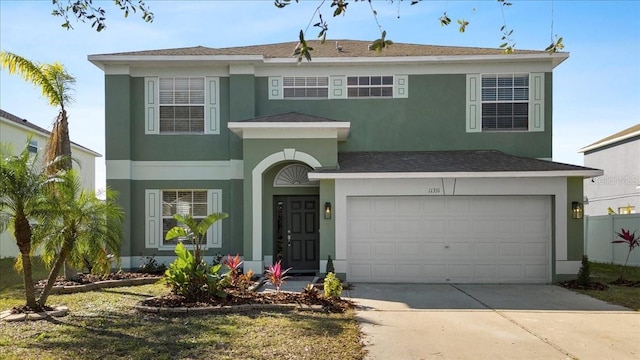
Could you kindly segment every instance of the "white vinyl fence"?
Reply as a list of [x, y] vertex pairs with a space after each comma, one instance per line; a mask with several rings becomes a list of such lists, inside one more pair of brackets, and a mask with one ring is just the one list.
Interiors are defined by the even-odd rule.
[[[605, 263], [624, 264], [628, 251], [628, 244], [613, 244], [611, 241], [618, 238], [615, 232], [620, 232], [623, 228], [632, 232], [636, 231], [636, 235], [640, 235], [640, 214], [630, 214], [626, 215], [585, 216], [584, 223], [585, 228], [584, 235], [584, 251], [588, 256], [590, 261]], [[640, 266], [640, 246], [632, 251], [627, 264], [635, 266]]]

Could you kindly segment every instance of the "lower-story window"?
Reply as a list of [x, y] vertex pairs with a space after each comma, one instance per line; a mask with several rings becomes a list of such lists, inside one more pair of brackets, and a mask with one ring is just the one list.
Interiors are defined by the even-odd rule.
[[[146, 189], [145, 194], [145, 248], [173, 249], [178, 242], [182, 242], [186, 245], [192, 245], [187, 238], [179, 238], [171, 240], [165, 240], [167, 232], [175, 226], [180, 225], [173, 217], [176, 213], [185, 216], [192, 216], [197, 222], [210, 214], [216, 212], [222, 212], [221, 189]], [[208, 231], [201, 244], [203, 248], [218, 248], [222, 246], [222, 225], [217, 221]]]
[[[162, 190], [162, 242], [163, 246], [174, 245], [180, 242], [188, 244], [188, 239], [184, 238], [177, 238], [170, 240], [165, 240], [167, 232], [179, 223], [172, 217], [176, 214], [193, 217], [197, 222], [207, 216], [207, 192], [194, 190]], [[201, 243], [206, 244], [206, 237]]]

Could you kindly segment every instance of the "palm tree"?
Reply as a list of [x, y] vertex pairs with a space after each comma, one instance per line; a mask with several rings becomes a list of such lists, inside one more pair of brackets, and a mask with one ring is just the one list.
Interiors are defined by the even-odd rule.
[[26, 146], [20, 154], [14, 155], [9, 146], [0, 146], [0, 233], [9, 227], [13, 228], [16, 241], [20, 254], [18, 261], [22, 268], [26, 299], [26, 307], [35, 310], [40, 308], [36, 302], [32, 274], [31, 256], [32, 250], [33, 225], [31, 221], [43, 219], [49, 213], [51, 204], [46, 200], [45, 196], [52, 181], [57, 180], [56, 176], [47, 176], [37, 163], [37, 157], [31, 156]]
[[43, 261], [51, 268], [46, 285], [38, 300], [40, 307], [45, 305], [55, 280], [66, 261], [76, 268], [81, 268], [86, 257], [93, 261], [92, 271], [107, 274], [111, 269], [111, 257], [119, 259], [121, 238], [121, 226], [124, 216], [122, 209], [116, 203], [116, 193], [107, 189], [106, 200], [99, 200], [94, 193], [83, 189], [79, 177], [75, 171], [71, 170], [61, 175], [63, 181], [53, 184], [54, 190], [48, 193], [48, 201], [56, 206], [55, 212], [60, 216], [49, 216], [37, 225], [35, 229], [35, 245], [40, 248]]
[[74, 100], [71, 94], [72, 88], [75, 83], [75, 78], [68, 73], [62, 64], [56, 62], [52, 64], [42, 64], [31, 61], [13, 53], [2, 51], [0, 55], [0, 66], [8, 70], [10, 74], [18, 74], [25, 80], [32, 83], [41, 90], [42, 94], [48, 101], [50, 106], [59, 107], [59, 112], [55, 120], [43, 159], [44, 162], [54, 164], [53, 160], [62, 156], [62, 160], [49, 167], [48, 172], [52, 174], [59, 170], [68, 170], [72, 168], [71, 157], [71, 149], [68, 126], [68, 118], [66, 106]]

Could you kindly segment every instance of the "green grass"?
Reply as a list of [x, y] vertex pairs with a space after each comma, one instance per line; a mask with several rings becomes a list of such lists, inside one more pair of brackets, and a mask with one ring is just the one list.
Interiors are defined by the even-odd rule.
[[[621, 305], [640, 312], [640, 287], [623, 286], [610, 284], [620, 276], [623, 267], [618, 265], [590, 262], [590, 269], [592, 281], [596, 281], [608, 285], [608, 289], [604, 291], [588, 290], [574, 290], [576, 291], [613, 304]], [[640, 267], [627, 266], [625, 269], [625, 279], [633, 281], [640, 281]]]
[[[64, 358], [101, 359], [318, 359], [362, 359], [364, 354], [360, 340], [360, 331], [352, 311], [344, 314], [281, 312], [254, 312], [242, 314], [216, 314], [171, 316], [140, 313], [132, 309], [135, 303], [143, 298], [168, 293], [165, 285], [151, 285], [106, 289], [99, 291], [65, 295], [51, 295], [48, 305], [67, 305], [71, 311], [68, 316], [42, 321], [0, 323], [0, 357], [4, 359], [60, 359]], [[3, 260], [0, 263], [0, 311], [24, 303], [21, 287], [21, 277], [10, 275], [12, 262]]]

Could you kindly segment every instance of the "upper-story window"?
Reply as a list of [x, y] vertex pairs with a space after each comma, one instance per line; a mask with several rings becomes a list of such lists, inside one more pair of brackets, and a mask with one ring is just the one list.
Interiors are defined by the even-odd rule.
[[529, 76], [530, 74], [484, 74], [482, 77], [482, 130], [528, 130], [528, 125]]
[[204, 107], [205, 91], [204, 78], [174, 77], [176, 78], [159, 78], [159, 103], [160, 133], [204, 133], [204, 115], [205, 111]]
[[174, 77], [145, 77], [145, 134], [219, 134], [219, 81], [218, 77], [192, 76]]
[[360, 98], [364, 97], [368, 98], [373, 97], [393, 97], [393, 88], [394, 82], [393, 76], [347, 76], [347, 93], [349, 98]]
[[38, 151], [38, 144], [37, 140], [29, 140], [29, 143], [27, 148], [29, 153], [37, 153]]
[[283, 77], [283, 95], [285, 99], [324, 99], [328, 98], [329, 88], [329, 77]]
[[284, 76], [272, 76], [268, 78], [268, 99], [273, 100], [280, 100], [303, 99], [310, 100], [366, 98], [375, 99], [408, 98], [408, 75], [379, 75], [363, 76], [341, 75], [331, 75], [327, 76], [304, 76], [300, 77]]
[[466, 109], [466, 132], [515, 131], [544, 131], [545, 118], [544, 103], [544, 73], [507, 73], [503, 74], [467, 74]]

